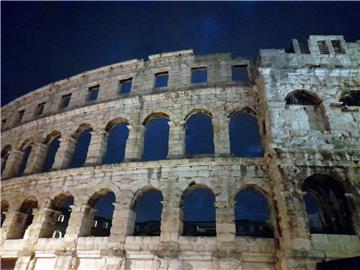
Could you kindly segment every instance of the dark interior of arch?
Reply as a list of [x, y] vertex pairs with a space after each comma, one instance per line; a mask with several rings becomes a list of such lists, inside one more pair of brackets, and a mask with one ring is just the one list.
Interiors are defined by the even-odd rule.
[[309, 228], [311, 233], [338, 234], [355, 234], [353, 224], [344, 190], [341, 184], [331, 177], [324, 175], [313, 175], [305, 180], [302, 188], [308, 195], [304, 195], [304, 200], [309, 223]]
[[262, 237], [273, 237], [273, 232], [269, 209], [267, 200], [264, 195], [257, 191], [253, 189], [248, 188], [241, 191], [236, 194], [235, 199], [235, 212], [236, 234], [239, 235], [244, 235]]
[[261, 138], [257, 121], [256, 117], [250, 114], [238, 112], [232, 115], [229, 124], [230, 146], [230, 151], [233, 156], [244, 157], [259, 157], [263, 156], [264, 152], [261, 142]]
[[45, 160], [43, 164], [42, 171], [45, 172], [50, 171], [54, 163], [56, 154], [59, 148], [60, 144], [60, 142], [59, 137], [56, 137], [52, 139], [48, 145], [48, 147]]
[[216, 236], [216, 225], [215, 202], [215, 196], [212, 192], [207, 190], [203, 188], [197, 188], [193, 190], [185, 193], [182, 201], [183, 223], [183, 235], [188, 236]]
[[88, 128], [80, 133], [77, 137], [74, 152], [69, 167], [72, 168], [80, 167], [85, 163], [89, 146], [91, 138], [91, 133], [92, 129]]
[[134, 235], [149, 236], [156, 236], [160, 235], [161, 220], [162, 210], [163, 209], [162, 205], [163, 197], [161, 191], [157, 190], [150, 190], [141, 194], [137, 199], [134, 206], [134, 210], [136, 214], [136, 219], [135, 224]]
[[5, 146], [1, 152], [1, 173], [3, 172], [6, 166], [7, 161], [9, 156], [9, 152], [11, 151], [11, 147], [12, 146], [9, 145]]
[[297, 90], [299, 91], [295, 91], [287, 96], [285, 99], [286, 103], [286, 105], [317, 105], [321, 102], [314, 97], [305, 91], [303, 90]]
[[356, 91], [350, 91], [342, 96], [340, 99], [340, 101], [344, 104], [342, 105], [351, 106], [360, 106], [360, 90]]
[[212, 123], [212, 119], [208, 115], [199, 113], [194, 115], [193, 115], [186, 121], [185, 138], [185, 154], [188, 156], [204, 154], [214, 154], [213, 129]]
[[6, 201], [2, 201], [1, 204], [1, 217], [0, 226], [1, 228], [4, 222], [6, 217], [6, 213], [8, 210], [9, 206], [7, 202]]
[[18, 175], [23, 175], [24, 172], [26, 168], [28, 161], [30, 155], [32, 150], [32, 146], [30, 145], [26, 146], [23, 150], [23, 155], [19, 168]]
[[54, 206], [54, 210], [56, 210], [60, 212], [59, 216], [58, 216], [55, 224], [49, 235], [49, 237], [60, 238], [58, 237], [63, 237], [66, 233], [66, 228], [67, 230], [69, 220], [71, 215], [71, 211], [72, 211], [71, 207], [74, 203], [74, 197], [72, 196], [68, 196], [61, 200], [61, 201], [58, 205]]
[[103, 158], [103, 162], [104, 164], [108, 164], [119, 163], [123, 161], [125, 156], [126, 143], [127, 141], [129, 132], [126, 123], [119, 123], [112, 127], [109, 131], [107, 139], [107, 144], [106, 151]]
[[168, 154], [169, 127], [168, 122], [169, 121], [167, 117], [160, 117], [150, 120], [145, 126], [146, 128], [144, 136], [144, 150], [142, 156], [142, 161], [159, 160], [166, 159]]
[[91, 229], [91, 236], [109, 236], [112, 224], [112, 219], [113, 215], [114, 207], [113, 203], [115, 202], [115, 194], [112, 192], [107, 192], [107, 193], [99, 197], [94, 203], [93, 208], [97, 210], [96, 211], [94, 215], [94, 223]]

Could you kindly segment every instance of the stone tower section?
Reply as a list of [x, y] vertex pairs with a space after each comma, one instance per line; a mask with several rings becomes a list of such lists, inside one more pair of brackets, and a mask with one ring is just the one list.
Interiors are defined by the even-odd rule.
[[[266, 161], [273, 194], [273, 201], [276, 206], [278, 233], [279, 240], [276, 253], [280, 269], [313, 269], [316, 261], [359, 256], [360, 212], [359, 190], [360, 172], [359, 162], [360, 156], [360, 63], [359, 59], [360, 43], [347, 43], [342, 36], [311, 36], [304, 44], [293, 39], [293, 51], [261, 49], [258, 59], [258, 69], [257, 84], [261, 101], [261, 114], [265, 117], [264, 137], [266, 152], [264, 157]], [[350, 267], [330, 269], [353, 269]]]
[[[255, 66], [248, 59], [232, 58], [229, 53], [197, 56], [188, 50], [149, 56], [148, 60], [132, 60], [96, 69], [53, 83], [20, 97], [2, 108], [1, 164], [2, 170], [1, 205], [1, 264], [4, 269], [32, 270], [51, 269], [64, 270], [115, 269], [125, 270], [236, 269], [240, 270], [267, 269], [316, 269], [320, 262], [350, 258], [351, 264], [360, 253], [360, 96], [360, 42], [346, 42], [342, 36], [311, 36], [305, 44], [293, 39], [293, 51], [277, 50], [261, 50]], [[161, 141], [151, 141], [150, 134], [159, 130], [154, 123], [162, 125]], [[107, 205], [106, 212], [101, 205]]]

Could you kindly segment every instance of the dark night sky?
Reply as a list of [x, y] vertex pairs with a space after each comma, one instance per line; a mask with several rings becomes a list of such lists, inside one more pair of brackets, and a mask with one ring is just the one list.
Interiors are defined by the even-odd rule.
[[2, 52], [2, 104], [6, 104], [17, 97], [44, 85], [98, 67], [134, 58], [145, 58], [149, 55], [162, 52], [193, 48], [196, 54], [207, 54], [219, 52], [230, 52], [235, 56], [256, 56], [260, 48], [282, 48], [289, 47], [292, 37], [304, 40], [311, 34], [342, 34], [349, 42], [360, 38], [360, 2], [354, 2], [232, 2], [88, 2], [1, 2]]

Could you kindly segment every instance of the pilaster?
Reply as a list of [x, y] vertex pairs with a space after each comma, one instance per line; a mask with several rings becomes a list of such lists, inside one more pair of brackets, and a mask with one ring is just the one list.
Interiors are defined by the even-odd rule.
[[141, 156], [143, 152], [144, 144], [144, 135], [145, 127], [142, 125], [128, 125], [129, 134], [128, 137], [125, 152], [125, 161], [136, 161], [141, 159]]
[[184, 127], [185, 121], [168, 121], [169, 127], [170, 127], [169, 132], [169, 139], [168, 146], [169, 144], [168, 157], [170, 159], [181, 158], [184, 156], [185, 148], [185, 143], [184, 138], [185, 134]]
[[90, 132], [91, 134], [91, 139], [90, 144], [88, 150], [87, 157], [85, 163], [85, 165], [94, 165], [101, 164], [104, 153], [106, 149], [106, 145], [107, 133], [105, 130], [94, 130]]

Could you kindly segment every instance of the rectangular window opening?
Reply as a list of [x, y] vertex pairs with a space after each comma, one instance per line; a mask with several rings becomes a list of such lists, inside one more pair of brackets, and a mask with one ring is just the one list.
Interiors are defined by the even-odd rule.
[[90, 101], [95, 101], [97, 99], [99, 91], [99, 85], [97, 85], [95, 86], [91, 87], [90, 86], [88, 95], [87, 100]]
[[155, 88], [163, 88], [168, 86], [168, 72], [162, 72], [160, 73], [156, 73], [155, 76]]
[[45, 102], [38, 104], [35, 112], [35, 116], [39, 116], [43, 114], [45, 106]]
[[191, 71], [191, 83], [194, 84], [207, 83], [208, 78], [207, 77], [207, 68], [205, 67], [200, 67], [196, 68], [192, 68]]
[[321, 54], [329, 54], [329, 51], [325, 41], [323, 40], [324, 41], [319, 41], [317, 42], [319, 47], [319, 50]]
[[344, 54], [345, 52], [344, 48], [341, 45], [341, 44], [340, 40], [332, 40], [331, 42], [334, 49], [335, 53], [340, 54]]
[[132, 84], [132, 78], [128, 78], [130, 79], [121, 80], [119, 84], [119, 94], [124, 95], [122, 94], [127, 94], [131, 92]]
[[66, 94], [68, 95], [63, 95], [61, 99], [60, 108], [61, 109], [63, 109], [69, 106], [70, 101], [71, 97], [71, 94]]
[[16, 123], [20, 123], [22, 121], [25, 111], [26, 110], [20, 110], [22, 111], [18, 111], [18, 115]]
[[247, 68], [247, 65], [234, 65], [236, 66], [232, 66], [232, 80], [235, 81], [239, 81], [248, 82], [249, 80]]
[[310, 54], [310, 49], [309, 51], [308, 43], [306, 42], [299, 42], [298, 45], [299, 43], [300, 53], [303, 54]]

